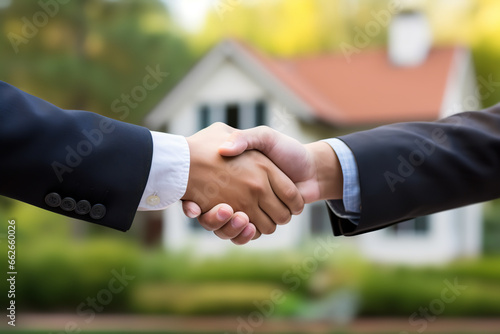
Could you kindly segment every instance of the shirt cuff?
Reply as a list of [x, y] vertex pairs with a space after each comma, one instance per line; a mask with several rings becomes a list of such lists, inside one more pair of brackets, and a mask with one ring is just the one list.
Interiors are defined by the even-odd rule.
[[353, 153], [344, 142], [336, 138], [323, 140], [330, 145], [335, 152], [339, 160], [342, 169], [343, 177], [343, 200], [334, 200], [326, 201], [332, 210], [337, 216], [351, 220], [353, 223], [357, 224], [360, 217], [361, 209], [360, 188], [358, 174], [358, 170]]
[[185, 193], [189, 176], [190, 158], [189, 147], [185, 137], [159, 132], [151, 131], [153, 142], [153, 154], [151, 168], [148, 180], [137, 211], [161, 210], [178, 201]]

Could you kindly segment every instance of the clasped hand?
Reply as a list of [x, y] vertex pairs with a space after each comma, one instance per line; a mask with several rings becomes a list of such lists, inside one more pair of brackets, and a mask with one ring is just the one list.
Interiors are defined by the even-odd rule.
[[327, 143], [317, 142], [305, 145], [268, 127], [262, 127], [246, 130], [236, 130], [222, 123], [215, 123], [209, 127], [187, 138], [191, 162], [187, 190], [182, 198], [184, 213], [191, 218], [197, 217], [201, 225], [206, 229], [212, 231], [222, 239], [229, 239], [236, 244], [244, 244], [264, 234], [271, 234], [276, 230], [276, 226], [288, 223], [292, 214], [298, 214], [303, 211], [304, 204], [323, 199], [334, 199], [342, 197], [342, 178], [340, 166], [334, 152]]

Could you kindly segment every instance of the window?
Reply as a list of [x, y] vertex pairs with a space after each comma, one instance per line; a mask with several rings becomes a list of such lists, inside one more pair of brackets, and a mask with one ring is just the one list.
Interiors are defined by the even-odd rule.
[[188, 225], [191, 230], [196, 231], [206, 231], [200, 224], [196, 218], [190, 218], [186, 217], [186, 218], [188, 221]]
[[210, 125], [215, 122], [223, 122], [234, 128], [245, 129], [266, 124], [267, 110], [265, 101], [259, 100], [261, 101], [246, 103], [241, 103], [211, 104], [212, 105], [205, 104], [201, 105], [199, 111], [199, 128], [202, 129]]
[[386, 229], [389, 234], [397, 236], [423, 236], [429, 233], [430, 228], [429, 221], [429, 216], [423, 216], [396, 224], [391, 226]]
[[267, 123], [266, 120], [266, 106], [264, 102], [262, 101], [258, 101], [255, 107], [256, 116], [256, 120], [255, 125], [258, 126], [264, 125]]
[[239, 128], [239, 109], [240, 109], [238, 104], [228, 104], [225, 109], [226, 121], [225, 123], [230, 126], [235, 128]]
[[200, 109], [200, 129], [206, 128], [207, 127], [211, 124], [210, 119], [210, 111], [208, 106], [206, 105], [202, 105]]

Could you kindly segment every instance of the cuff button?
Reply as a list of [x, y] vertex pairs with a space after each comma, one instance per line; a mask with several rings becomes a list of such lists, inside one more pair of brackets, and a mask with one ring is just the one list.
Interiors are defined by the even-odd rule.
[[67, 197], [63, 199], [60, 206], [64, 211], [73, 211], [76, 207], [76, 202], [73, 198]]
[[154, 207], [160, 204], [160, 197], [156, 195], [152, 195], [147, 197], [146, 202], [149, 206]]
[[59, 207], [61, 204], [61, 196], [57, 193], [49, 193], [45, 198], [45, 202], [48, 206], [53, 207]]
[[75, 212], [80, 215], [84, 215], [88, 214], [91, 210], [91, 203], [85, 200], [80, 200], [76, 205]]
[[106, 208], [104, 205], [100, 204], [96, 204], [91, 208], [90, 215], [91, 218], [96, 220], [101, 219], [105, 216], [106, 212]]

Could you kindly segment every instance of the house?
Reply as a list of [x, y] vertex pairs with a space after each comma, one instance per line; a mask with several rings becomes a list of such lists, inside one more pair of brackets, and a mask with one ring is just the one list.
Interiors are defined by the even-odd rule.
[[[223, 41], [212, 49], [161, 102], [146, 119], [146, 125], [154, 130], [161, 129], [173, 133], [188, 136], [216, 121], [224, 122], [234, 127], [245, 128], [266, 124], [305, 143], [390, 123], [406, 121], [431, 121], [466, 109], [479, 108], [474, 69], [469, 50], [458, 46], [444, 47], [432, 47], [430, 37], [426, 37], [425, 19], [417, 13], [405, 13], [395, 18], [389, 32], [388, 49], [365, 50], [351, 56], [349, 64], [342, 53], [325, 54], [287, 59], [271, 57], [240, 41], [231, 40]], [[354, 243], [361, 253], [373, 260], [381, 261], [418, 263], [443, 262], [462, 256], [475, 256], [480, 252], [482, 229], [480, 205], [475, 205], [415, 219], [383, 230], [347, 239]], [[316, 203], [307, 206], [302, 215], [294, 217], [288, 225], [280, 226], [274, 237], [262, 237], [244, 249], [269, 249], [297, 247], [306, 241], [319, 236], [332, 235], [324, 203]], [[224, 252], [236, 246], [221, 241], [184, 216], [179, 205], [165, 210], [163, 234], [165, 246], [173, 250], [193, 247], [204, 252]], [[419, 34], [414, 32], [420, 19], [423, 31]], [[401, 37], [419, 35], [414, 41]], [[407, 53], [408, 48], [419, 52]], [[412, 30], [405, 35], [405, 29]]]

